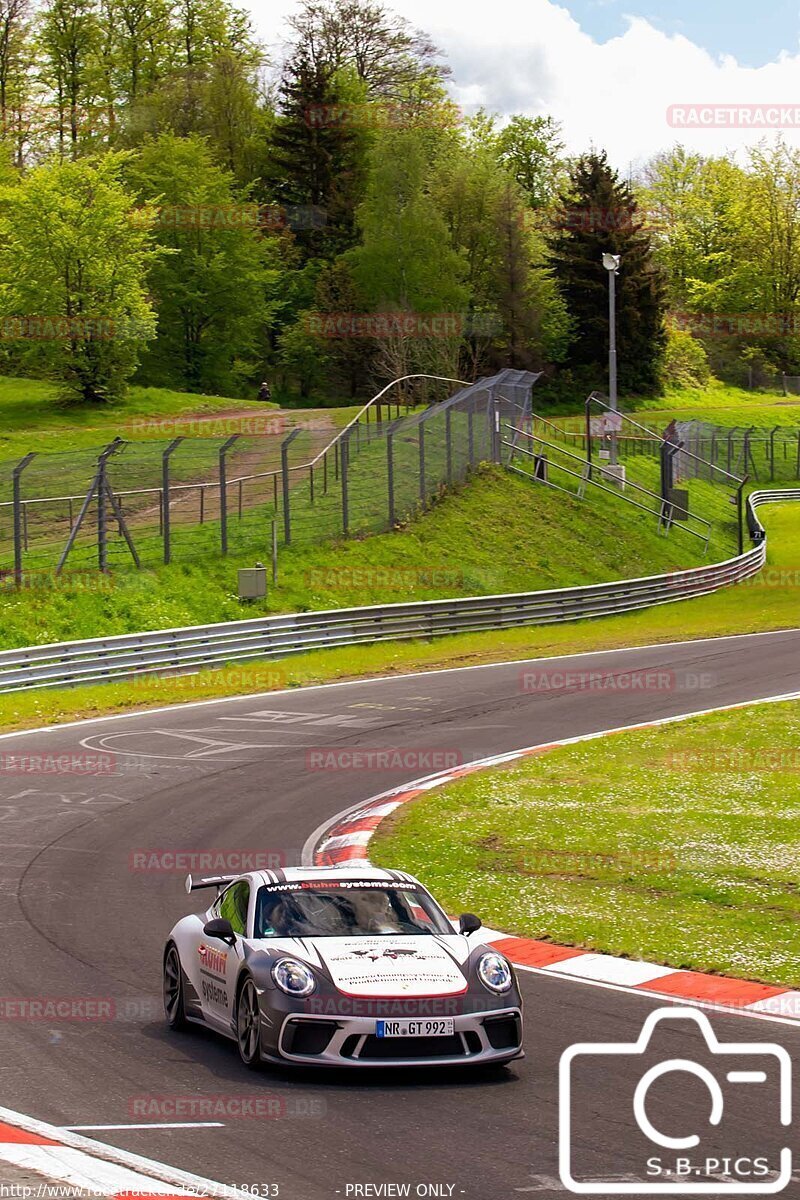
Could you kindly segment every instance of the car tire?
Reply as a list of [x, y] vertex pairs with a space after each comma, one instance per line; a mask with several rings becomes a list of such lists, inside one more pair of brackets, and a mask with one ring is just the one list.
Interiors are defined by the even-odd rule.
[[172, 942], [167, 948], [164, 958], [163, 979], [163, 993], [165, 1017], [168, 1027], [172, 1030], [177, 1031], [185, 1029], [188, 1024], [185, 1012], [183, 973], [177, 948]]
[[241, 984], [237, 998], [236, 1011], [236, 1040], [242, 1062], [249, 1070], [257, 1070], [261, 1065], [261, 1021], [258, 997], [253, 979], [248, 975]]

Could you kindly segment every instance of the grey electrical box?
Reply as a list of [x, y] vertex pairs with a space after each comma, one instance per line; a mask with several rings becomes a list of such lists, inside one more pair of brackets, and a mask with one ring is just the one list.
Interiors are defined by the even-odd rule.
[[668, 491], [668, 498], [673, 507], [673, 519], [679, 521], [685, 521], [689, 519], [689, 493], [688, 489], [671, 488]]
[[239, 600], [253, 600], [265, 598], [267, 594], [267, 571], [265, 567], [258, 565], [254, 568], [240, 569], [238, 572]]

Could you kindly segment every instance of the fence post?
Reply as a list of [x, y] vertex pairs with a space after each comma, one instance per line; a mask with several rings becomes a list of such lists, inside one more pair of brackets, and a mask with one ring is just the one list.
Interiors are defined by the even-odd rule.
[[22, 564], [23, 542], [21, 496], [21, 474], [35, 456], [35, 452], [31, 452], [21, 459], [14, 469], [12, 474], [13, 486], [13, 528], [14, 550], [14, 571], [15, 587], [20, 588], [22, 581]]
[[770, 481], [774, 481], [775, 477], [774, 448], [774, 443], [775, 435], [780, 426], [775, 426], [770, 433]]
[[343, 436], [341, 440], [340, 470], [341, 474], [342, 509], [342, 528], [345, 538], [349, 533], [349, 500], [348, 485], [349, 445], [350, 434], [348, 430]]
[[743, 554], [744, 548], [743, 521], [743, 490], [748, 478], [747, 474], [737, 488], [737, 513], [738, 535], [738, 552], [740, 556]]
[[418, 426], [419, 468], [419, 499], [424, 506], [426, 500], [425, 459], [425, 429], [424, 420], [420, 419]]
[[108, 459], [122, 446], [123, 442], [122, 438], [116, 438], [98, 455], [98, 468], [96, 478], [96, 486], [98, 510], [97, 514], [98, 566], [101, 573], [107, 573], [107, 517], [106, 504], [108, 487], [107, 470]]
[[591, 425], [591, 415], [590, 411], [591, 399], [590, 395], [585, 402], [585, 431], [586, 449], [587, 477], [591, 482], [592, 476], [592, 448]]
[[393, 451], [393, 426], [390, 425], [386, 438], [387, 454], [387, 477], [388, 499], [388, 519], [389, 529], [393, 529], [395, 524], [394, 470]]
[[271, 523], [271, 543], [272, 565], [272, 579], [273, 585], [277, 584], [278, 574], [278, 545], [277, 522], [276, 516], [273, 516]]
[[228, 551], [227, 520], [227, 490], [226, 457], [228, 451], [241, 435], [235, 434], [224, 442], [219, 451], [219, 478], [220, 500], [220, 526], [221, 554], [226, 555]]
[[171, 560], [171, 533], [170, 510], [170, 459], [173, 452], [182, 441], [182, 436], [173, 440], [164, 451], [162, 455], [162, 518], [163, 548], [163, 560], [165, 564], [169, 564]]
[[446, 463], [446, 476], [448, 486], [452, 485], [452, 442], [451, 419], [451, 411], [448, 407], [445, 416]]
[[314, 472], [314, 466], [312, 462], [309, 466], [309, 475], [310, 497], [310, 503], [313, 507], [315, 497]]
[[468, 413], [468, 456], [470, 468], [474, 468], [475, 463], [474, 444], [474, 415], [471, 408]]
[[281, 464], [283, 507], [284, 535], [284, 541], [287, 546], [291, 544], [291, 524], [289, 482], [288, 449], [293, 441], [301, 432], [299, 428], [294, 428], [281, 444]]

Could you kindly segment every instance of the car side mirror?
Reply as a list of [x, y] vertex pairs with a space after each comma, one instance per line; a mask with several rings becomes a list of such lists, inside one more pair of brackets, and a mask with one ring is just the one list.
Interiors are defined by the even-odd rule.
[[205, 935], [222, 941], [232, 946], [235, 944], [236, 936], [230, 921], [222, 918], [216, 918], [207, 922], [204, 926], [203, 931]]
[[461, 934], [468, 936], [481, 928], [482, 924], [481, 920], [475, 914], [469, 913], [463, 913], [459, 919], [459, 930]]

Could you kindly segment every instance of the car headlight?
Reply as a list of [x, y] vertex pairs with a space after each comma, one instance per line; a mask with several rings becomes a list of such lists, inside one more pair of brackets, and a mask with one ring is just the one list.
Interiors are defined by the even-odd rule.
[[272, 976], [277, 986], [288, 995], [296, 997], [304, 997], [309, 995], [315, 990], [316, 980], [311, 970], [301, 962], [290, 958], [284, 958], [277, 961], [272, 968]]
[[486, 953], [479, 960], [477, 964], [477, 972], [482, 983], [491, 991], [497, 993], [507, 992], [511, 987], [513, 982], [511, 969], [507, 961], [500, 955], [496, 953]]

